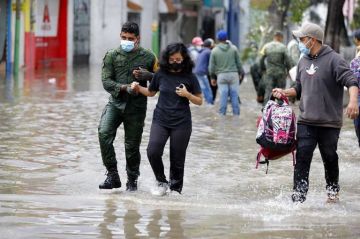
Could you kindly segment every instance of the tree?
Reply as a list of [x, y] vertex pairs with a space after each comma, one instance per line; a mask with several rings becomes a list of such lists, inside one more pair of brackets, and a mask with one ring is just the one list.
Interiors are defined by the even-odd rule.
[[335, 51], [339, 52], [341, 41], [344, 39], [348, 41], [347, 37], [346, 26], [345, 28], [344, 16], [342, 11], [345, 0], [329, 0], [328, 5], [328, 11], [325, 30], [325, 43], [332, 47]]
[[271, 30], [283, 30], [284, 26], [287, 21], [286, 16], [287, 18], [287, 14], [290, 4], [290, 0], [273, 0], [271, 4], [268, 9], [269, 13], [269, 22], [272, 24], [270, 25], [274, 28]]

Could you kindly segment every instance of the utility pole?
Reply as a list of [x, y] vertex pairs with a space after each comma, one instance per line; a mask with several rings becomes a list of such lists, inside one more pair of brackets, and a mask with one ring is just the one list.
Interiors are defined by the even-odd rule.
[[14, 55], [14, 73], [17, 77], [19, 70], [19, 65], [20, 41], [20, 18], [21, 4], [20, 0], [16, 0], [16, 11], [15, 30], [15, 36]]
[[7, 0], [7, 27], [6, 46], [6, 76], [8, 77], [11, 73], [11, 69], [12, 63], [11, 65], [12, 55], [12, 36], [11, 27], [11, 23], [12, 15], [11, 17], [12, 9], [11, 0]]
[[158, 57], [159, 55], [160, 48], [159, 43], [159, 0], [155, 0], [155, 5], [153, 10], [153, 14], [152, 33], [152, 50]]

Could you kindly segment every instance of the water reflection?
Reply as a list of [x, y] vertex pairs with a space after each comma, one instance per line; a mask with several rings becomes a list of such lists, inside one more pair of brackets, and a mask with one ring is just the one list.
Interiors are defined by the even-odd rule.
[[139, 238], [140, 234], [140, 229], [139, 231], [138, 227], [141, 227], [141, 225], [139, 225], [141, 217], [141, 216], [136, 209], [127, 209], [123, 219], [123, 225], [125, 238]]
[[105, 201], [105, 210], [103, 216], [103, 220], [98, 227], [102, 238], [112, 239], [113, 238], [117, 238], [121, 235], [128, 239], [137, 238], [186, 238], [184, 234], [183, 224], [185, 221], [182, 215], [182, 210], [164, 210], [160, 209], [148, 210], [142, 208], [132, 202], [124, 202], [126, 203], [119, 202], [118, 198], [111, 195]]
[[111, 226], [116, 223], [117, 217], [115, 213], [117, 209], [116, 203], [114, 199], [113, 198], [109, 198], [105, 200], [105, 211], [103, 215], [103, 222], [100, 223], [98, 227], [99, 227], [101, 236], [101, 238], [112, 239], [113, 237], [113, 233], [110, 227]]
[[92, 68], [86, 67], [69, 68], [66, 70], [62, 69], [56, 70], [45, 69], [39, 70], [27, 70], [17, 75], [11, 75], [6, 76], [0, 73], [0, 88], [3, 94], [0, 94], [0, 102], [13, 102], [21, 98], [38, 97], [42, 96], [51, 97], [58, 99], [62, 99], [70, 92], [79, 92], [92, 90], [101, 90], [100, 67], [97, 66]]

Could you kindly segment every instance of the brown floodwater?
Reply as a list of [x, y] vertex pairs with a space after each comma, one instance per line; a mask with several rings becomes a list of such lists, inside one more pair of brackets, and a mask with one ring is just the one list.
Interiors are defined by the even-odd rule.
[[[241, 117], [217, 116], [218, 102], [213, 106], [192, 106], [193, 131], [186, 159], [183, 195], [152, 196], [151, 192], [155, 185], [154, 177], [146, 156], [146, 151], [153, 110], [157, 101], [156, 97], [149, 99], [148, 110], [141, 148], [142, 160], [138, 191], [134, 193], [125, 192], [124, 188], [106, 191], [99, 190], [97, 185], [105, 179], [105, 170], [102, 164], [97, 135], [97, 128], [101, 112], [108, 99], [108, 94], [102, 89], [99, 65], [88, 68], [70, 69], [65, 73], [46, 71], [35, 74], [25, 74], [16, 79], [0, 79], [0, 238], [172, 238], [360, 238], [360, 198], [359, 149], [351, 120], [345, 119], [338, 146], [340, 161], [340, 202], [336, 204], [326, 204], [324, 170], [318, 148], [314, 154], [310, 175], [310, 188], [307, 201], [302, 204], [293, 204], [290, 199], [292, 184], [292, 158], [288, 156], [270, 163], [269, 173], [265, 175], [265, 165], [255, 170], [255, 158], [259, 148], [255, 141], [256, 130], [255, 121], [262, 107], [255, 102], [255, 93], [251, 80], [247, 79], [240, 87], [241, 105]], [[123, 130], [120, 126], [115, 143], [121, 180], [126, 183], [123, 137]], [[167, 173], [169, 168], [168, 145], [164, 153], [164, 160]]]

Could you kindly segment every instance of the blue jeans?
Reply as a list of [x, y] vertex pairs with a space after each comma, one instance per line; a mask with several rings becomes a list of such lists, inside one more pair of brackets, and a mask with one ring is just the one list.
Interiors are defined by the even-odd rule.
[[207, 75], [202, 75], [196, 74], [196, 76], [198, 80], [200, 87], [204, 96], [205, 100], [208, 104], [213, 104], [213, 97], [211, 89]]
[[338, 141], [340, 132], [340, 128], [334, 128], [313, 126], [298, 124], [297, 133], [296, 163], [294, 170], [294, 193], [302, 194], [300, 195], [305, 200], [309, 185], [309, 177], [310, 167], [314, 151], [317, 145], [318, 145], [324, 166], [325, 172], [326, 187], [327, 191], [338, 192], [340, 188], [338, 184], [339, 178], [339, 172], [337, 148]]
[[232, 104], [233, 115], [240, 115], [240, 109], [238, 97], [239, 97], [238, 93], [239, 91], [239, 76], [237, 72], [225, 72], [227, 73], [222, 73], [218, 74], [217, 79], [218, 88], [220, 95], [220, 108], [219, 112], [222, 116], [226, 114], [228, 96], [230, 96], [231, 106]]

